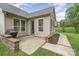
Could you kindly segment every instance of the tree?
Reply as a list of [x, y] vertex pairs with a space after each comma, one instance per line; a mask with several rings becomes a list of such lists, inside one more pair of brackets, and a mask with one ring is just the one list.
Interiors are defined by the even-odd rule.
[[74, 27], [76, 31], [77, 34], [78, 32], [79, 24], [79, 20], [77, 19], [73, 19], [71, 20], [73, 27], [74, 25]]
[[62, 31], [65, 32], [65, 22], [66, 21], [62, 20], [60, 22], [60, 27], [62, 27]]
[[72, 26], [75, 28], [76, 32], [78, 32], [79, 22], [79, 4], [74, 4], [73, 6], [69, 7], [66, 11], [66, 19], [70, 20], [68, 21], [71, 22]]
[[72, 27], [72, 26], [71, 22], [67, 19], [64, 19], [64, 26], [67, 27]]

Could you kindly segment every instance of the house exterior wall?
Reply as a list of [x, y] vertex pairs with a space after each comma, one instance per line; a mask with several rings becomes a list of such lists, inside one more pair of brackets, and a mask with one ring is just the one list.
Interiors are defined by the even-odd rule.
[[[9, 29], [14, 29], [14, 19], [23, 20], [25, 21], [25, 31], [21, 32], [19, 32], [18, 36], [27, 35], [32, 35], [32, 25], [31, 21], [35, 20], [34, 21], [34, 35], [37, 36], [44, 36], [42, 37], [46, 36], [45, 37], [49, 35], [54, 32], [54, 28], [55, 16], [54, 11], [53, 11], [49, 14], [37, 17], [31, 18], [28, 19], [23, 17], [19, 16], [6, 12], [5, 13], [1, 12], [0, 13], [0, 24], [1, 30], [0, 28], [0, 33], [4, 33]], [[43, 19], [43, 31], [39, 31], [39, 20], [42, 19]], [[53, 22], [52, 31], [51, 29], [51, 18]]]
[[13, 29], [13, 24], [14, 26], [13, 22], [13, 19], [12, 15], [5, 15], [5, 30], [12, 29]]
[[[49, 16], [41, 17], [34, 19], [34, 33], [35, 31], [34, 35], [37, 36], [44, 36], [42, 37], [47, 36], [50, 34], [50, 14]], [[43, 19], [43, 31], [39, 31], [39, 24], [38, 23], [40, 22], [37, 22], [41, 19]]]
[[19, 33], [18, 36], [27, 35], [27, 19], [26, 19], [22, 17], [11, 14], [6, 14], [5, 17], [5, 31], [7, 31], [9, 29], [14, 29], [13, 25], [14, 27], [14, 19], [23, 20], [25, 21], [25, 31], [21, 32], [17, 32]]
[[28, 26], [27, 25], [28, 31], [28, 35], [31, 35], [31, 20], [30, 18], [27, 22]]
[[[32, 35], [32, 28], [31, 30], [32, 26], [31, 21], [34, 20], [34, 35], [36, 36], [40, 36], [45, 37], [51, 34], [49, 33], [51, 32], [50, 29], [50, 19], [51, 19], [50, 15], [36, 18], [27, 20], [24, 18], [14, 15], [10, 14], [6, 14], [5, 17], [5, 30], [10, 29], [14, 29], [13, 25], [14, 27], [14, 19], [25, 20], [26, 22], [26, 27], [25, 25], [26, 31], [24, 32], [19, 32], [18, 36], [27, 35]], [[38, 25], [39, 23], [37, 22], [41, 19], [43, 19], [43, 31], [39, 31], [39, 26]], [[53, 29], [52, 31], [54, 31]], [[52, 20], [53, 20], [53, 19], [52, 18]]]
[[5, 18], [4, 14], [0, 8], [0, 34], [5, 34]]
[[[50, 24], [50, 30], [51, 28], [50, 33], [51, 34], [55, 32], [55, 26], [56, 18], [55, 13], [55, 9], [53, 7], [51, 14], [50, 19], [51, 17]], [[52, 26], [51, 24], [52, 22]]]

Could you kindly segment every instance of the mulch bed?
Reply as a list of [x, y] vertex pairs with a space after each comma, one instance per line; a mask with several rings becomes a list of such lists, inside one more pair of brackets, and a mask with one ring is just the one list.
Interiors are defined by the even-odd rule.
[[59, 39], [60, 34], [56, 33], [57, 34], [50, 35], [47, 40], [49, 44], [50, 43], [53, 44], [57, 44]]

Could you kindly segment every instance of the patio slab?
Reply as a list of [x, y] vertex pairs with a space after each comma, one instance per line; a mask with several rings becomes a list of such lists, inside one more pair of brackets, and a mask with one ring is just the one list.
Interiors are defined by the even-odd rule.
[[65, 56], [75, 56], [75, 54], [67, 38], [65, 35], [61, 34], [61, 35], [58, 41], [58, 44], [53, 44], [47, 43], [41, 48], [43, 48], [53, 51], [51, 52], [55, 52]]
[[22, 39], [20, 43], [20, 48], [21, 50], [29, 55], [31, 55], [33, 53], [40, 47], [45, 43], [45, 38], [36, 37], [32, 36], [27, 36], [20, 38]]
[[58, 44], [61, 45], [69, 47], [71, 47], [71, 45], [66, 36], [60, 33], [60, 38], [59, 36]]

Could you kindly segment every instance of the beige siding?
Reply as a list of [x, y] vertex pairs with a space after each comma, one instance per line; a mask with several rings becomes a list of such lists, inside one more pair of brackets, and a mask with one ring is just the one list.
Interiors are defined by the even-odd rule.
[[5, 34], [5, 18], [4, 14], [0, 8], [0, 34]]
[[[34, 35], [37, 36], [44, 36], [42, 37], [50, 35], [50, 19], [51, 19], [49, 14], [49, 16], [45, 16], [37, 18], [27, 20], [24, 18], [17, 16], [8, 14], [8, 15], [5, 16], [5, 27], [6, 31], [8, 29], [13, 29], [14, 22], [14, 18], [17, 19], [21, 20], [25, 20], [26, 21], [26, 25], [25, 28], [26, 26], [26, 31], [24, 32], [19, 32], [18, 36], [27, 35], [31, 35], [32, 33], [31, 27], [32, 29], [31, 21], [34, 20]], [[43, 31], [44, 32], [40, 31], [39, 30], [38, 27], [39, 29], [38, 25], [38, 21], [39, 19], [43, 19]]]
[[9, 29], [13, 29], [14, 23], [14, 19], [25, 20], [25, 24], [26, 22], [25, 27], [26, 28], [25, 32], [19, 32], [18, 36], [25, 35], [27, 35], [27, 20], [26, 19], [15, 15], [10, 14], [6, 14], [8, 15], [5, 15], [5, 30]]
[[[34, 29], [35, 29], [34, 33], [35, 31], [35, 36], [48, 36], [50, 33], [50, 16], [45, 16], [47, 17], [43, 17], [34, 19], [35, 25], [34, 23], [35, 27]], [[43, 32], [39, 31], [38, 26], [38, 21], [39, 19], [43, 19]]]
[[[51, 34], [55, 32], [55, 20], [56, 22], [55, 10], [53, 9], [51, 13], [51, 17], [50, 15], [52, 21], [52, 25], [53, 24], [51, 32], [50, 31]], [[51, 25], [50, 24], [50, 26], [51, 26]]]
[[28, 35], [31, 35], [31, 20], [32, 19], [28, 20], [28, 28], [27, 26], [28, 30]]
[[14, 28], [12, 28], [13, 26], [13, 17], [10, 15], [6, 15], [5, 18], [5, 30], [12, 29]]

